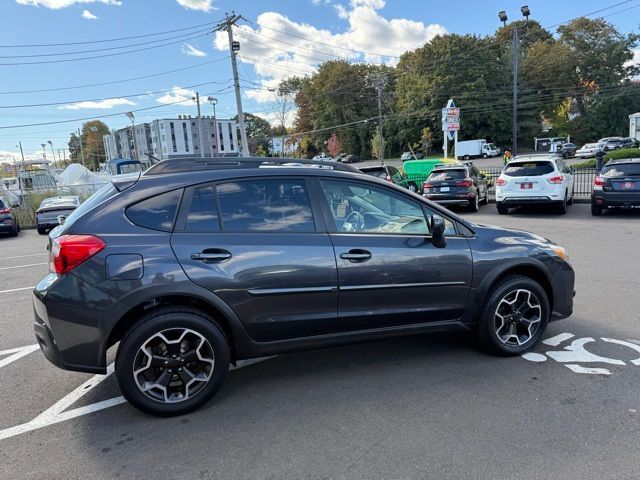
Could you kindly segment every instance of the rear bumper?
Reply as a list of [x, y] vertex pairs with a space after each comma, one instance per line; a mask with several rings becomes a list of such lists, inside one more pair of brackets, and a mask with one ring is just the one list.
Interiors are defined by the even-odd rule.
[[631, 208], [640, 207], [640, 191], [631, 193], [627, 192], [598, 191], [593, 193], [591, 197], [593, 204], [604, 208], [619, 207], [623, 207]]
[[507, 197], [503, 199], [496, 199], [496, 203], [500, 204], [507, 207], [512, 207], [532, 205], [549, 205], [558, 204], [562, 203], [562, 200], [554, 199], [547, 196], [539, 196], [533, 197]]
[[445, 206], [469, 206], [475, 199], [475, 194], [458, 194], [454, 195], [440, 194], [423, 194], [423, 196], [429, 200]]
[[15, 230], [16, 226], [16, 224], [14, 223], [9, 224], [5, 223], [0, 223], [0, 232], [6, 233], [7, 232], [12, 232]]

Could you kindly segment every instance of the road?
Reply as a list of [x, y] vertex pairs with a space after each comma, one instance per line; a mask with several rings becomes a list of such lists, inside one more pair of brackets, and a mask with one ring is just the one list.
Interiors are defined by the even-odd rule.
[[640, 341], [638, 259], [640, 255], [640, 212], [628, 212], [591, 218], [588, 205], [576, 204], [563, 216], [536, 211], [520, 211], [508, 216], [498, 216], [492, 204], [469, 216], [473, 221], [526, 229], [554, 239], [568, 249], [577, 274], [574, 316], [552, 324], [532, 356], [509, 358], [492, 357], [476, 349], [471, 334], [434, 334], [278, 356], [232, 370], [219, 394], [201, 410], [181, 418], [159, 419], [145, 415], [122, 402], [112, 374], [99, 383], [90, 375], [65, 372], [49, 364], [38, 350], [20, 349], [34, 344], [29, 289], [46, 273], [45, 239], [27, 230], [18, 239], [0, 238], [0, 479], [284, 479], [374, 479], [638, 479], [640, 432], [640, 353], [629, 340]]

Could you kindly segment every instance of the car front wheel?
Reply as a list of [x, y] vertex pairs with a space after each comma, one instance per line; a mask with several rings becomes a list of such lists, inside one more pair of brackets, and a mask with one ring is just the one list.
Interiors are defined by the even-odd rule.
[[145, 412], [160, 416], [182, 415], [197, 409], [213, 397], [222, 384], [228, 370], [230, 359], [229, 346], [225, 335], [212, 318], [195, 308], [177, 306], [160, 308], [147, 314], [125, 335], [117, 351], [115, 373], [123, 396], [135, 407]]
[[488, 295], [481, 311], [476, 331], [480, 342], [484, 348], [495, 354], [508, 356], [522, 354], [536, 345], [540, 340], [548, 323], [550, 313], [547, 294], [541, 286], [531, 278], [519, 275], [508, 275], [494, 285]]

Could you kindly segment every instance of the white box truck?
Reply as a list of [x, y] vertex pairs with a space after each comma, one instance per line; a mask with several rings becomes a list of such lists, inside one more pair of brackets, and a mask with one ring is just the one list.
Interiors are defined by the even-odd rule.
[[489, 143], [484, 139], [478, 139], [476, 140], [461, 141], [457, 143], [456, 158], [468, 160], [468, 159], [473, 158], [481, 157], [485, 158], [498, 156], [500, 154], [500, 150], [493, 143]]

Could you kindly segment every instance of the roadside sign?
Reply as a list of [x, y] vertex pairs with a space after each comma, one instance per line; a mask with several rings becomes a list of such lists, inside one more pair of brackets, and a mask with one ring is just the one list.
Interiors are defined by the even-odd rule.
[[446, 107], [441, 110], [442, 118], [442, 128], [443, 132], [448, 132], [449, 137], [453, 139], [453, 132], [460, 130], [460, 108], [456, 107], [456, 106], [452, 98], [447, 103]]

